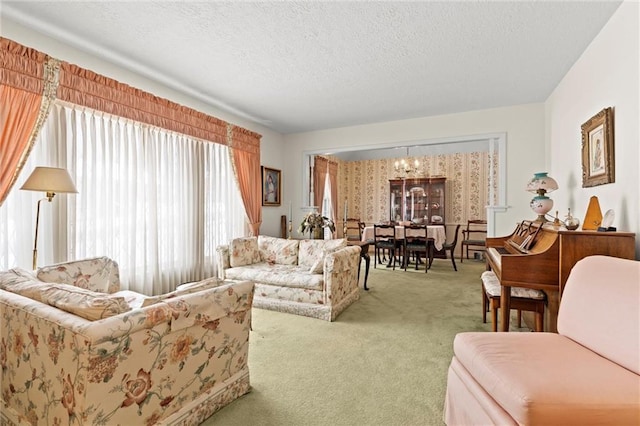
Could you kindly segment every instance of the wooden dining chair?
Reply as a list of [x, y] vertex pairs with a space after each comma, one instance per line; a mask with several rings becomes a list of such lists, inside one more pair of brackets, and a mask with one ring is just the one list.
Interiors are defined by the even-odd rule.
[[486, 248], [487, 224], [487, 220], [471, 219], [473, 220], [468, 220], [466, 229], [462, 231], [463, 235], [462, 246], [460, 261], [463, 262], [464, 255], [466, 250], [466, 258], [469, 259], [469, 251], [480, 251], [484, 252]]
[[[454, 271], [457, 271], [457, 267], [455, 261], [455, 249], [457, 245], [458, 240], [458, 236], [461, 225], [457, 224], [451, 241], [443, 244], [442, 252], [446, 253], [448, 252], [451, 259]], [[445, 225], [445, 232], [447, 228], [453, 225]], [[430, 267], [433, 260], [431, 256], [429, 266]]]
[[428, 271], [431, 258], [433, 254], [431, 249], [432, 243], [429, 239], [426, 225], [412, 224], [404, 227], [404, 247], [403, 264], [405, 272], [413, 254], [416, 271], [419, 269], [420, 260], [424, 255], [425, 274]]
[[347, 218], [345, 225], [345, 233], [344, 237], [349, 241], [362, 241], [362, 234], [364, 227], [364, 223], [358, 218]]
[[401, 238], [397, 238], [396, 229], [395, 225], [391, 224], [374, 224], [374, 269], [380, 261], [380, 250], [384, 250], [389, 252], [389, 264], [386, 266], [391, 266], [395, 271], [396, 257], [399, 253], [399, 244], [403, 244]]

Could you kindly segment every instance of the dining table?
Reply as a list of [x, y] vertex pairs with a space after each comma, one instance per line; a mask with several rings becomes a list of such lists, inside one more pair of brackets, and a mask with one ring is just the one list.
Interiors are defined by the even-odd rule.
[[[433, 240], [434, 247], [437, 251], [442, 250], [443, 245], [446, 241], [446, 234], [444, 225], [427, 225], [427, 237]], [[374, 241], [374, 226], [365, 226], [362, 233], [361, 241]], [[415, 236], [411, 234], [414, 234], [419, 231], [408, 228], [406, 231], [406, 236]], [[395, 227], [397, 231], [402, 231], [404, 227], [403, 225], [396, 225]]]

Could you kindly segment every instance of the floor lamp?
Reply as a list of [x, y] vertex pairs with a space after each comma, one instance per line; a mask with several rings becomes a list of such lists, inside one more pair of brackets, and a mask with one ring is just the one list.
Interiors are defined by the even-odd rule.
[[37, 207], [35, 230], [35, 235], [33, 253], [33, 270], [37, 269], [37, 246], [40, 205], [41, 201], [46, 199], [51, 202], [56, 193], [76, 193], [78, 192], [67, 170], [66, 169], [49, 167], [36, 167], [20, 189], [22, 190], [41, 191], [46, 193], [46, 197], [38, 200]]

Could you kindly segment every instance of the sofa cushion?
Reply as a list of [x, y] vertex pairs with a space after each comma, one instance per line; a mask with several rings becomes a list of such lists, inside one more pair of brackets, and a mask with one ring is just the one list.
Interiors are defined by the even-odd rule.
[[262, 262], [267, 262], [288, 265], [298, 265], [298, 251], [299, 241], [260, 235], [258, 237], [258, 245], [260, 252]]
[[273, 285], [286, 287], [322, 290], [324, 283], [324, 279], [323, 275], [309, 273], [309, 267], [305, 266], [258, 263], [259, 264], [246, 265], [241, 267], [231, 268], [225, 271], [227, 279], [258, 282]]
[[231, 267], [235, 267], [259, 263], [261, 260], [260, 254], [258, 246], [257, 237], [246, 237], [240, 238], [233, 239], [230, 243], [230, 263]]
[[298, 259], [298, 265], [311, 267], [316, 262], [318, 258], [323, 257], [323, 249], [339, 249], [347, 246], [347, 240], [345, 239], [321, 240], [319, 239], [315, 240], [302, 240], [299, 242]]
[[124, 297], [113, 296], [77, 287], [71, 285], [51, 283], [42, 283], [42, 302], [74, 314], [91, 321], [106, 318], [123, 313], [127, 312], [131, 310]]
[[46, 282], [67, 284], [82, 288], [104, 293], [111, 293], [119, 290], [120, 284], [118, 264], [113, 260], [105, 256], [66, 262], [42, 267], [37, 270], [37, 278], [42, 281]]
[[454, 355], [480, 386], [489, 392], [494, 400], [511, 415], [518, 424], [560, 425], [565, 424], [637, 424], [639, 418], [638, 405], [640, 398], [640, 380], [636, 374], [602, 357], [570, 339], [555, 333], [501, 333], [467, 332], [456, 335], [454, 342]]
[[160, 295], [147, 297], [146, 296], [141, 306], [144, 307], [163, 301], [187, 294], [189, 294], [208, 289], [217, 287], [226, 283], [224, 281], [215, 277], [206, 279], [196, 282], [186, 283], [177, 287], [175, 291]]
[[37, 301], [42, 301], [41, 294], [43, 282], [39, 281], [33, 273], [20, 268], [14, 268], [7, 271], [0, 271], [0, 288], [4, 290], [12, 292]]
[[[485, 271], [481, 274], [481, 278], [485, 290], [490, 297], [500, 297], [502, 287], [499, 280], [493, 271]], [[513, 297], [539, 300], [543, 300], [547, 297], [544, 292], [540, 290], [520, 287], [511, 287], [511, 296]]]

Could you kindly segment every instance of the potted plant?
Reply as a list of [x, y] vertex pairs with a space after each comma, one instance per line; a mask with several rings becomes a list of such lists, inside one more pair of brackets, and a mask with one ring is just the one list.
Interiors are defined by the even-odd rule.
[[321, 230], [324, 228], [328, 228], [332, 233], [335, 232], [335, 225], [333, 220], [316, 212], [308, 212], [303, 218], [298, 228], [298, 233], [303, 234], [309, 233], [311, 239], [318, 238], [322, 238]]

